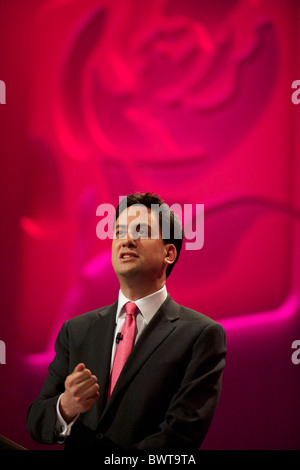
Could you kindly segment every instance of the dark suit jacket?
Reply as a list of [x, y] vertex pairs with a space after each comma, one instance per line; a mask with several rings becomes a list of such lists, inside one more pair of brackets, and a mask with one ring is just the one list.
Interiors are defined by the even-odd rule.
[[141, 335], [134, 347], [124, 367], [108, 402], [107, 400], [112, 344], [114, 340], [115, 318], [117, 303], [79, 316], [67, 321], [63, 325], [55, 343], [56, 355], [49, 367], [49, 374], [37, 399], [32, 403], [28, 413], [27, 426], [31, 435], [37, 442], [50, 444], [55, 443], [54, 429], [56, 420], [56, 406], [59, 395], [64, 391], [64, 383], [66, 376], [73, 372], [76, 365], [82, 361], [97, 377], [100, 388], [100, 397], [90, 410], [80, 415], [72, 428], [71, 434], [66, 441], [65, 449], [97, 449], [109, 450], [132, 449], [158, 452], [188, 450], [192, 451], [198, 449], [207, 432], [215, 411], [221, 388], [222, 371], [225, 364], [226, 343], [225, 332], [221, 325], [206, 316], [176, 304], [169, 295]]

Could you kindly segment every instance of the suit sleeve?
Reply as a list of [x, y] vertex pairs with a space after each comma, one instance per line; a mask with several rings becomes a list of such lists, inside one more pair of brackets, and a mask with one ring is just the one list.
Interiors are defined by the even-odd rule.
[[64, 382], [66, 377], [69, 373], [69, 357], [68, 346], [67, 321], [62, 326], [55, 343], [55, 348], [56, 354], [54, 359], [50, 364], [48, 370], [49, 372], [39, 396], [33, 402], [30, 406], [27, 416], [27, 428], [31, 436], [36, 442], [41, 443], [52, 444], [56, 442], [55, 433], [54, 433], [57, 415], [56, 412], [56, 407], [59, 396], [65, 391]]
[[148, 436], [136, 445], [136, 449], [146, 451], [173, 451], [186, 450], [194, 451], [199, 448], [206, 435], [212, 420], [220, 395], [223, 369], [225, 364], [226, 346], [226, 336], [223, 327], [215, 321], [204, 329], [192, 347], [191, 357], [177, 393], [173, 397], [164, 419], [160, 425], [157, 433]]

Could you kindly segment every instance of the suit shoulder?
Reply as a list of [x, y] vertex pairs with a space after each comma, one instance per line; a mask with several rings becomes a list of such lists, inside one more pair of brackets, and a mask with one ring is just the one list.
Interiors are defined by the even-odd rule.
[[210, 317], [193, 309], [183, 306], [180, 305], [180, 318], [182, 321], [195, 322], [199, 322], [204, 328], [210, 326], [221, 327], [219, 328], [223, 329], [222, 325]]
[[83, 327], [84, 325], [88, 326], [101, 316], [108, 315], [108, 314], [113, 312], [115, 303], [111, 305], [107, 306], [98, 308], [93, 310], [76, 316], [72, 318], [67, 321], [70, 327]]

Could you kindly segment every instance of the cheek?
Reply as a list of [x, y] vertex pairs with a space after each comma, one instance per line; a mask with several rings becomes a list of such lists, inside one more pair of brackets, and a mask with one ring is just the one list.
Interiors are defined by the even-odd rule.
[[121, 242], [120, 239], [118, 239], [114, 238], [112, 241], [111, 250], [113, 255], [115, 254], [119, 251]]
[[114, 241], [112, 244], [111, 253], [111, 258], [113, 263], [115, 259], [116, 261], [118, 257], [118, 250], [119, 252], [117, 245], [116, 241], [115, 243]]
[[[149, 246], [149, 254], [148, 258], [150, 258], [153, 262], [153, 264], [160, 264], [162, 263], [164, 259], [166, 254], [165, 253], [164, 247], [157, 243], [156, 243], [152, 245], [151, 248]], [[150, 254], [151, 252], [151, 256]]]

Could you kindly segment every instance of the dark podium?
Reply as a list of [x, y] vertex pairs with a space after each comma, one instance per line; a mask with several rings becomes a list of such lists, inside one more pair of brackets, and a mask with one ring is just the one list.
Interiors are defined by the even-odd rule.
[[12, 441], [5, 437], [0, 435], [0, 451], [5, 450], [27, 450], [27, 449]]

